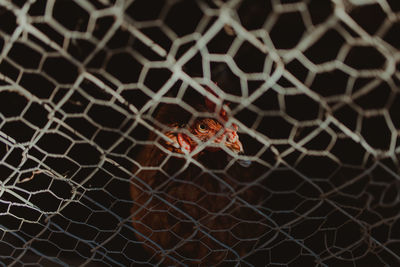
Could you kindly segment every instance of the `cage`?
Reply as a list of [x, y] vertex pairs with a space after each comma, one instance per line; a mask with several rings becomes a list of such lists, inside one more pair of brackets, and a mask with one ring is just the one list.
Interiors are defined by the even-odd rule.
[[400, 186], [399, 166], [400, 144], [400, 38], [399, 1], [393, 0], [92, 0], [0, 0], [0, 264], [4, 266], [278, 266], [397, 266], [400, 261]]

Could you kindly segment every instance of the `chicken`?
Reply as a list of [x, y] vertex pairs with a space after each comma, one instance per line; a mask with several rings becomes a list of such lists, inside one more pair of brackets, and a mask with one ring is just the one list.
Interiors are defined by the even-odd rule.
[[[188, 122], [176, 106], [165, 104], [157, 112], [155, 119], [168, 126], [168, 130], [163, 132], [166, 138], [157, 138], [157, 134], [151, 133], [149, 139], [155, 144], [147, 146], [137, 155], [136, 160], [143, 168], [138, 170], [131, 184], [130, 192], [133, 200], [132, 215], [132, 223], [138, 239], [143, 242], [145, 249], [155, 256], [153, 260], [162, 262], [163, 265], [191, 265], [214, 266], [224, 262], [233, 262], [238, 260], [255, 247], [256, 241], [266, 230], [265, 218], [240, 203], [235, 197], [238, 186], [237, 181], [230, 179], [222, 171], [226, 166], [230, 158], [223, 147], [235, 154], [243, 153], [243, 146], [237, 133], [238, 128], [234, 123], [227, 127], [225, 125], [228, 119], [226, 110], [222, 109], [217, 116], [200, 117]], [[202, 103], [194, 104], [200, 112], [216, 112], [216, 105], [206, 98]], [[260, 196], [251, 192], [244, 192], [246, 201], [255, 202], [260, 201]], [[243, 160], [242, 165], [248, 167], [249, 163]], [[157, 141], [162, 147], [157, 146]]]

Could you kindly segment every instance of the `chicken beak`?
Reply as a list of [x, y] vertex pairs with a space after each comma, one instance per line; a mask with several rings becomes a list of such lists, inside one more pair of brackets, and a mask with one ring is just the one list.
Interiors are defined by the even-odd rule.
[[240, 141], [238, 140], [235, 142], [231, 142], [227, 141], [225, 142], [225, 146], [230, 149], [230, 150], [236, 154], [243, 154], [244, 152], [243, 147]]
[[[226, 142], [225, 145], [236, 154], [239, 155], [243, 155], [244, 153], [243, 147], [240, 141], [238, 139], [237, 141], [233, 143], [229, 142]], [[243, 167], [247, 168], [252, 164], [251, 160], [243, 159], [238, 159], [236, 158], [237, 163], [238, 163]], [[233, 157], [228, 155], [228, 158], [232, 158]]]
[[226, 128], [224, 134], [226, 139], [225, 140], [225, 146], [235, 153], [237, 154], [241, 154], [244, 152], [242, 143], [239, 140], [239, 138], [237, 134], [236, 129], [232, 129]]
[[[225, 132], [226, 139], [225, 140], [225, 146], [228, 148], [233, 152], [238, 155], [244, 154], [243, 144], [239, 141], [239, 138], [236, 131], [237, 131], [237, 125], [235, 128], [234, 126], [234, 130], [230, 129], [226, 129]], [[237, 162], [242, 166], [247, 168], [248, 167], [253, 163], [249, 160], [241, 159], [237, 159]]]

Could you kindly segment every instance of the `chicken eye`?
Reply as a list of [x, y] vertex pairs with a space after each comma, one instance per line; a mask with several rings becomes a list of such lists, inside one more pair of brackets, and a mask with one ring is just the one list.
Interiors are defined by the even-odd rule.
[[207, 126], [205, 124], [201, 123], [200, 122], [197, 126], [198, 131], [203, 132], [203, 133], [207, 131]]

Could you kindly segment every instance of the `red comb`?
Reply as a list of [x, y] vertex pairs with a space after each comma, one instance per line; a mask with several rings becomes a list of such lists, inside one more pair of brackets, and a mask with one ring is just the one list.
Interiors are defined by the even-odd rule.
[[[206, 97], [205, 100], [205, 104], [207, 108], [210, 112], [215, 112], [216, 108], [216, 104]], [[226, 121], [228, 120], [227, 116], [227, 112], [222, 108], [219, 115], [220, 115], [222, 119]], [[205, 87], [206, 90], [211, 93], [218, 98], [219, 98], [217, 94], [210, 88], [209, 87]]]

